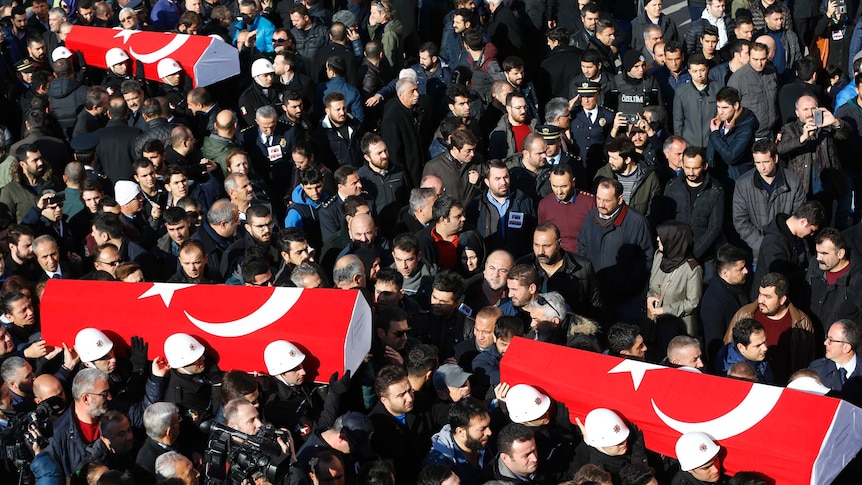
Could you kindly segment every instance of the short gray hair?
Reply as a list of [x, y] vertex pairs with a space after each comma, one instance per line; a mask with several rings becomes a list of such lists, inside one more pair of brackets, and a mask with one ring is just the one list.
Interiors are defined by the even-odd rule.
[[155, 471], [157, 476], [163, 479], [170, 478], [177, 478], [177, 471], [176, 462], [186, 461], [191, 462], [187, 457], [175, 451], [169, 451], [157, 457], [155, 463]]
[[679, 352], [686, 348], [693, 347], [700, 348], [700, 343], [696, 338], [685, 335], [680, 335], [675, 337], [668, 343], [667, 354], [668, 361], [674, 361]]
[[102, 381], [108, 382], [109, 377], [108, 374], [96, 368], [85, 368], [79, 372], [75, 377], [72, 384], [72, 395], [74, 400], [78, 401], [87, 393], [91, 393], [95, 388], [95, 382]]
[[342, 256], [341, 260], [347, 258], [351, 261], [339, 268], [336, 262], [336, 267], [333, 271], [333, 283], [337, 285], [341, 283], [352, 281], [354, 277], [364, 274], [364, 268], [361, 260], [356, 256], [352, 254], [347, 254], [349, 255]]
[[207, 221], [211, 226], [216, 226], [224, 222], [232, 222], [234, 210], [238, 210], [237, 206], [227, 199], [219, 199], [212, 205], [207, 213]]
[[[566, 313], [566, 304], [565, 300], [560, 293], [553, 291], [552, 292], [542, 293], [538, 294], [536, 299], [533, 299], [530, 304], [530, 309], [537, 309], [541, 308], [547, 318], [551, 319], [556, 317], [563, 321]], [[544, 298], [545, 304], [539, 304], [538, 299], [540, 298]]]
[[423, 188], [416, 188], [411, 190], [409, 200], [409, 207], [411, 212], [415, 212], [426, 205], [428, 199], [436, 195], [435, 188], [425, 187]]
[[12, 356], [3, 361], [2, 365], [0, 365], [0, 376], [3, 380], [7, 384], [16, 380], [19, 369], [26, 367], [28, 363], [25, 359], [19, 356]]
[[315, 275], [319, 274], [316, 266], [311, 264], [302, 264], [295, 267], [290, 276], [290, 280], [295, 286], [299, 288], [303, 288], [304, 282], [304, 278], [308, 276]]
[[[654, 24], [650, 23], [644, 28], [643, 35], [644, 39], [645, 39], [649, 38], [650, 34], [657, 31], [661, 34], [661, 28], [658, 26]], [[648, 3], [648, 0], [647, 2], [644, 3]]]
[[145, 409], [143, 416], [144, 425], [147, 436], [155, 440], [163, 437], [165, 433], [173, 424], [173, 416], [179, 413], [179, 409], [176, 404], [168, 402], [158, 402], [152, 404]]
[[245, 178], [248, 179], [247, 175], [235, 172], [233, 172], [226, 177], [224, 181], [224, 187], [225, 191], [229, 193], [239, 188], [239, 179]]
[[569, 109], [568, 100], [563, 97], [555, 97], [550, 99], [545, 106], [545, 120], [550, 123], [560, 117], [565, 116], [569, 113]]
[[405, 92], [409, 89], [418, 86], [418, 83], [412, 79], [406, 78], [402, 78], [397, 81], [396, 86], [396, 92], [400, 94]]
[[269, 105], [264, 105], [257, 109], [255, 113], [255, 119], [270, 119], [277, 116], [277, 112], [273, 106]]
[[57, 242], [51, 235], [45, 234], [35, 238], [32, 243], [32, 250], [35, 252], [41, 245], [51, 243], [59, 247]]

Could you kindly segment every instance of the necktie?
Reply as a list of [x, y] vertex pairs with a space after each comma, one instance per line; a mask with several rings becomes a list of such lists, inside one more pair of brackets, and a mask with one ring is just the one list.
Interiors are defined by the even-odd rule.
[[272, 144], [272, 136], [270, 135], [271, 136], [266, 136], [265, 140], [265, 144], [268, 146], [271, 146]]
[[587, 113], [588, 119], [590, 124], [593, 124], [593, 114], [589, 112]]
[[843, 368], [839, 368], [839, 372], [840, 382], [843, 386], [845, 384], [847, 375], [847, 371], [846, 369], [842, 367]]
[[[56, 273], [51, 276], [51, 279], [62, 279], [60, 274], [58, 273]], [[842, 382], [843, 384], [843, 379]]]

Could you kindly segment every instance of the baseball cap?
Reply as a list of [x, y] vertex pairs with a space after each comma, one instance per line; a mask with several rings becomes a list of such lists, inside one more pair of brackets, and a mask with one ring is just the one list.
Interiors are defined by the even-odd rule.
[[370, 455], [370, 439], [374, 429], [373, 424], [369, 418], [365, 415], [354, 410], [343, 415], [339, 418], [341, 425], [340, 433], [344, 435], [351, 441], [351, 452], [362, 455]]
[[458, 365], [454, 364], [443, 364], [435, 372], [433, 376], [433, 381], [435, 388], [441, 389], [445, 387], [459, 388], [464, 386], [467, 380], [472, 374], [467, 372]]

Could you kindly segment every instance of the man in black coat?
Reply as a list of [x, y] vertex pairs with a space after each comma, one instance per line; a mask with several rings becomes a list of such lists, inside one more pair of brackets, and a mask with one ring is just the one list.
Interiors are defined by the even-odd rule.
[[714, 362], [716, 354], [723, 345], [723, 339], [730, 321], [739, 308], [749, 303], [747, 292], [745, 286], [748, 269], [746, 265], [746, 252], [735, 246], [727, 244], [718, 249], [715, 257], [716, 275], [712, 282], [706, 289], [703, 295], [699, 312], [703, 328], [706, 356], [710, 362]]
[[329, 57], [336, 56], [345, 60], [346, 70], [345, 76], [348, 83], [356, 87], [356, 78], [358, 70], [358, 61], [352, 49], [346, 46], [346, 35], [347, 31], [346, 26], [340, 23], [334, 23], [329, 30], [329, 38], [330, 42], [318, 49], [315, 55], [313, 66], [309, 66], [312, 80], [318, 82], [326, 82], [328, 79], [325, 72], [325, 65], [326, 61]]
[[[862, 268], [859, 254], [851, 254], [846, 245], [844, 237], [836, 228], [825, 228], [818, 233], [815, 240], [816, 248], [816, 259], [809, 266], [805, 281], [810, 292], [809, 300], [801, 302], [805, 311], [811, 319], [819, 335], [825, 334], [833, 322], [843, 319], [859, 320], [862, 301]], [[823, 334], [819, 333], [817, 322], [823, 327]]]
[[418, 83], [408, 78], [399, 79], [396, 85], [396, 91], [397, 97], [388, 101], [384, 108], [382, 120], [381, 133], [391, 156], [395, 160], [402, 161], [405, 167], [408, 187], [419, 187], [424, 164], [427, 159], [427, 144], [423, 146], [420, 137], [420, 115], [415, 111], [419, 101]]
[[296, 130], [278, 120], [278, 114], [275, 108], [267, 105], [260, 108], [254, 118], [254, 124], [242, 130], [239, 135], [240, 146], [248, 152], [252, 170], [264, 180], [276, 182], [271, 184], [273, 208], [276, 215], [276, 220], [283, 220], [285, 215], [283, 205], [277, 202], [283, 200], [292, 184], [291, 176], [292, 170], [291, 154], [293, 150]]
[[127, 121], [128, 115], [128, 108], [123, 98], [112, 98], [108, 108], [109, 124], [93, 133], [100, 139], [96, 149], [96, 158], [94, 162], [94, 171], [104, 175], [113, 182], [121, 180], [133, 180], [134, 173], [132, 164], [137, 157], [134, 152], [135, 139], [142, 133], [140, 129], [128, 125]]
[[764, 230], [764, 237], [758, 255], [758, 262], [752, 284], [752, 300], [757, 299], [760, 280], [768, 273], [775, 272], [783, 274], [791, 284], [791, 301], [805, 301], [804, 290], [805, 271], [810, 262], [810, 253], [805, 238], [817, 231], [825, 219], [825, 209], [818, 201], [807, 201], [790, 215], [779, 213], [776, 217]]
[[383, 368], [376, 377], [374, 387], [377, 392], [379, 401], [369, 414], [369, 418], [374, 426], [374, 432], [371, 438], [371, 448], [383, 458], [392, 460], [395, 464], [397, 476], [406, 483], [416, 483], [421, 461], [427, 450], [426, 444], [430, 437], [423, 419], [412, 412], [414, 405], [414, 394], [405, 370], [398, 366], [391, 365]]
[[283, 95], [284, 87], [274, 80], [275, 76], [275, 71], [271, 62], [266, 59], [258, 59], [251, 65], [251, 75], [254, 81], [239, 95], [239, 103], [240, 115], [246, 126], [255, 126], [256, 109], [267, 105], [279, 108], [283, 102]]
[[559, 26], [547, 32], [547, 43], [551, 50], [541, 63], [538, 78], [535, 84], [539, 92], [539, 102], [543, 105], [552, 97], [568, 97], [571, 80], [582, 73], [580, 66], [581, 51], [575, 47], [569, 45], [570, 32], [566, 29]]
[[169, 451], [176, 451], [172, 446], [177, 440], [179, 436], [179, 424], [181, 420], [178, 407], [174, 403], [158, 402], [147, 407], [143, 416], [147, 437], [137, 454], [133, 474], [137, 483], [151, 483], [155, 481], [155, 464], [156, 458]]
[[498, 49], [498, 59], [502, 60], [510, 56], [523, 56], [525, 46], [524, 35], [518, 21], [512, 9], [501, 0], [489, 0], [488, 7], [491, 13], [487, 24], [486, 31], [490, 36], [493, 43]]

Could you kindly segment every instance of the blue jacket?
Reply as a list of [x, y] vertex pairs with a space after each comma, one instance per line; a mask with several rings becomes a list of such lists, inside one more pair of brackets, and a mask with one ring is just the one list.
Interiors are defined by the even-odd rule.
[[50, 454], [43, 452], [34, 458], [30, 465], [30, 469], [36, 480], [36, 485], [65, 485], [66, 481], [63, 471], [57, 462]]
[[716, 371], [722, 375], [726, 375], [732, 365], [739, 362], [745, 362], [752, 366], [755, 371], [758, 383], [767, 384], [774, 384], [774, 379], [770, 363], [766, 360], [760, 362], [752, 361], [743, 356], [737, 348], [735, 343], [729, 342], [719, 350], [716, 360]]
[[233, 37], [233, 44], [236, 44], [238, 34], [240, 30], [257, 31], [255, 46], [258, 52], [265, 53], [274, 51], [272, 40], [272, 36], [276, 30], [274, 24], [261, 15], [257, 15], [251, 25], [244, 25], [241, 20], [236, 22], [233, 27], [234, 32]]
[[[317, 214], [322, 202], [316, 202], [308, 198], [304, 193], [301, 185], [297, 185], [292, 192], [291, 197], [292, 205], [288, 212], [284, 222], [284, 228], [295, 227], [301, 229], [305, 229], [304, 224], [305, 217], [308, 212], [312, 218], [317, 219]], [[322, 201], [329, 200], [329, 195], [324, 192], [321, 198]], [[307, 206], [302, 208], [296, 206]], [[306, 208], [311, 210], [305, 210]]]
[[330, 79], [324, 84], [318, 85], [318, 106], [322, 106], [325, 98], [329, 93], [338, 92], [344, 95], [345, 99], [345, 105], [349, 113], [361, 123], [364, 123], [364, 110], [361, 96], [357, 88], [347, 83], [346, 78], [340, 77], [335, 77]]
[[450, 425], [446, 424], [440, 431], [432, 436], [431, 441], [432, 446], [430, 451], [423, 460], [422, 467], [434, 464], [447, 464], [459, 478], [462, 484], [468, 485], [484, 483], [488, 477], [494, 455], [486, 450], [479, 450], [478, 468], [467, 461], [460, 449], [455, 442]]
[[755, 134], [759, 128], [759, 121], [752, 111], [747, 108], [743, 108], [731, 130], [722, 135], [721, 130], [717, 130], [710, 133], [707, 149], [707, 160], [717, 179], [721, 181], [731, 180], [735, 181], [744, 173], [754, 168], [751, 148], [754, 142]]
[[150, 16], [151, 24], [157, 31], [169, 31], [175, 29], [179, 22], [180, 12], [180, 8], [175, 1], [165, 0], [159, 0], [153, 7]]

